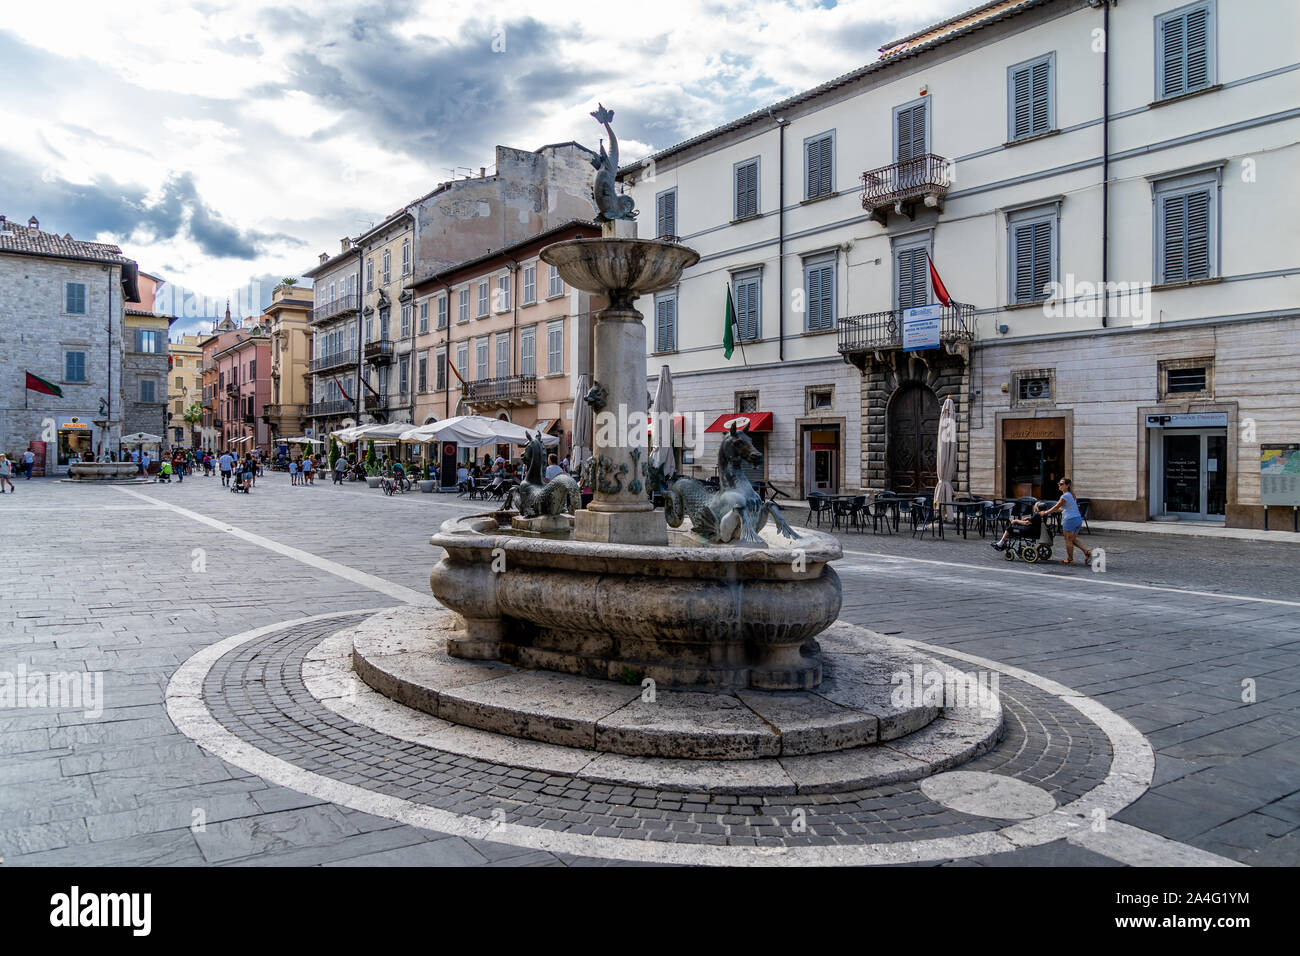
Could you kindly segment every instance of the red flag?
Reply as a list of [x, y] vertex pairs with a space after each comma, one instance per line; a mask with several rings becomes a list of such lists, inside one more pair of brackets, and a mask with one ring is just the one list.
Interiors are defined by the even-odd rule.
[[61, 388], [53, 383], [46, 380], [29, 372], [25, 372], [26, 377], [25, 386], [27, 390], [33, 390], [43, 394], [59, 397], [63, 396]]
[[929, 263], [929, 269], [932, 286], [935, 296], [941, 304], [947, 307], [951, 306], [952, 301], [946, 288], [942, 281], [932, 260], [927, 256]]

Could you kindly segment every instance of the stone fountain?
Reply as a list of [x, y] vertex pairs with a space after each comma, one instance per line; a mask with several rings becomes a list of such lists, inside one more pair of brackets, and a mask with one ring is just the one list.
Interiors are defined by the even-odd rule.
[[[644, 430], [597, 426], [589, 466], [594, 499], [573, 515], [573, 529], [540, 534], [520, 530], [517, 516], [504, 512], [451, 519], [430, 540], [444, 555], [429, 575], [432, 593], [452, 614], [411, 607], [372, 618], [356, 635], [352, 658], [357, 675], [380, 693], [453, 723], [512, 737], [633, 757], [740, 760], [835, 758], [803, 769], [795, 787], [826, 789], [923, 775], [986, 750], [1001, 731], [1001, 711], [945, 713], [934, 701], [892, 699], [893, 675], [919, 667], [945, 674], [953, 669], [888, 638], [838, 623], [843, 585], [830, 563], [843, 555], [837, 538], [816, 531], [750, 523], [744, 546], [668, 529], [665, 516], [651, 505]], [[613, 114], [602, 107], [594, 115], [609, 135], [611, 151], [600, 151], [594, 194], [603, 236], [548, 245], [540, 254], [571, 286], [604, 297], [610, 305], [594, 316], [594, 383], [586, 400], [598, 415], [645, 421], [646, 408], [646, 329], [634, 300], [674, 285], [699, 254], [677, 243], [616, 236], [614, 223], [636, 217], [630, 198], [616, 193], [617, 143], [609, 123]], [[660, 766], [653, 773], [689, 788], [693, 773]], [[819, 634], [837, 649], [827, 674]], [[864, 772], [863, 751], [873, 751], [879, 772]], [[641, 769], [625, 769], [609, 779], [636, 779]], [[904, 739], [917, 751], [897, 764]], [[782, 780], [797, 775], [785, 765]]]

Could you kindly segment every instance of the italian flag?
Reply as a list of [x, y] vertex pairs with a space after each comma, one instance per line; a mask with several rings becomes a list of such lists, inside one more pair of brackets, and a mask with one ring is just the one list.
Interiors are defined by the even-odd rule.
[[734, 349], [733, 329], [736, 319], [730, 284], [728, 281], [726, 288], [726, 296], [724, 322], [724, 331], [722, 339], [722, 345], [724, 352], [724, 356], [728, 361], [732, 356]]
[[64, 397], [60, 387], [44, 379], [29, 372], [26, 372], [26, 389], [36, 391], [43, 394], [52, 395], [58, 397]]

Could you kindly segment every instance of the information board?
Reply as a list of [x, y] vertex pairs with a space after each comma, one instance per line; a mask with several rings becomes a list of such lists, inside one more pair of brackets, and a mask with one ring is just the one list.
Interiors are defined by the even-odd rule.
[[942, 312], [942, 306], [934, 304], [903, 309], [903, 351], [923, 350], [939, 347]]
[[1260, 478], [1261, 504], [1266, 505], [1295, 506], [1300, 508], [1300, 443], [1261, 445]]

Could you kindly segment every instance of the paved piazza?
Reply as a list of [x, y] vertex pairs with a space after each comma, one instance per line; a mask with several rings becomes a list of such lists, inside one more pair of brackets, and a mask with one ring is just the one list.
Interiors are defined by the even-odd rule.
[[436, 749], [420, 739], [447, 723], [388, 702], [346, 673], [346, 629], [381, 607], [433, 603], [426, 581], [436, 554], [426, 541], [442, 520], [482, 509], [454, 498], [417, 494], [389, 498], [357, 484], [290, 488], [287, 476], [268, 472], [250, 496], [229, 494], [215, 478], [192, 477], [182, 484], [95, 488], [33, 479], [0, 500], [0, 528], [9, 547], [0, 585], [0, 673], [102, 677], [102, 714], [28, 698], [0, 709], [0, 854], [6, 865], [576, 865], [637, 864], [1294, 865], [1300, 861], [1300, 573], [1300, 545], [1109, 532], [1085, 539], [1107, 552], [1104, 574], [1076, 567], [1008, 565], [982, 541], [843, 533], [844, 620], [905, 641], [957, 668], [997, 676], [1006, 734], [987, 754], [926, 779], [834, 793], [684, 792], [592, 780], [590, 774], [536, 769], [525, 752], [486, 738], [478, 748]]

